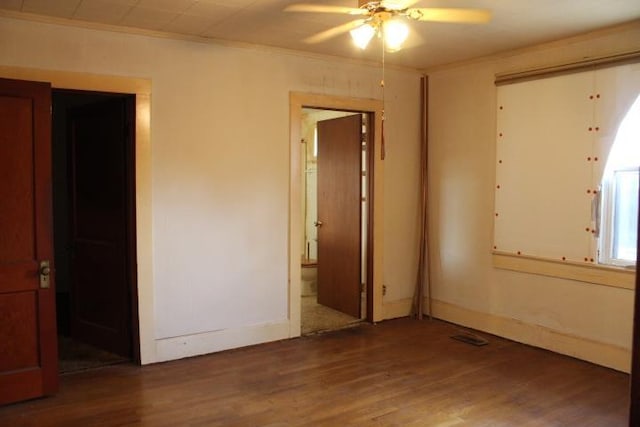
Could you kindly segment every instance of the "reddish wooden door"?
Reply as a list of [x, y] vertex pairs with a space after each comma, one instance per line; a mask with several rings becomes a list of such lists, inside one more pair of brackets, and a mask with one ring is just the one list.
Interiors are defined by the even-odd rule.
[[[0, 405], [56, 393], [58, 385], [57, 344], [53, 266], [51, 187], [51, 148], [50, 123], [51, 89], [49, 84], [0, 79]], [[43, 261], [49, 261], [51, 273], [47, 276], [40, 266]]]
[[318, 122], [317, 198], [318, 222], [318, 302], [334, 309], [358, 318], [360, 317], [361, 254], [361, 169], [362, 147], [361, 143], [362, 125], [361, 114]]
[[131, 283], [128, 265], [130, 250], [128, 246], [128, 214], [130, 203], [127, 190], [129, 181], [133, 179], [127, 166], [129, 159], [128, 148], [132, 146], [132, 103], [130, 98], [117, 98], [69, 110], [68, 114], [69, 140], [71, 155], [71, 243], [72, 247], [71, 266], [71, 334], [73, 338], [126, 357], [132, 357]]

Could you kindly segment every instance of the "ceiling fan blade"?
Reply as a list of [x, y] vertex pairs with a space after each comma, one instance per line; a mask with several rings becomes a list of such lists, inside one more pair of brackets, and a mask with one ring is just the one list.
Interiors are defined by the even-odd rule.
[[491, 12], [484, 9], [472, 9], [450, 8], [412, 8], [407, 11], [407, 17], [421, 21], [447, 22], [470, 23], [487, 23], [491, 18]]
[[304, 38], [304, 42], [312, 44], [318, 43], [347, 32], [351, 30], [356, 28], [364, 23], [366, 21], [363, 19], [358, 19], [341, 25], [334, 27], [322, 32], [316, 34], [305, 39]]
[[368, 13], [368, 10], [363, 9], [348, 7], [328, 5], [310, 4], [293, 4], [288, 6], [283, 10], [286, 12], [300, 12], [323, 13], [335, 13], [357, 15], [363, 15]]

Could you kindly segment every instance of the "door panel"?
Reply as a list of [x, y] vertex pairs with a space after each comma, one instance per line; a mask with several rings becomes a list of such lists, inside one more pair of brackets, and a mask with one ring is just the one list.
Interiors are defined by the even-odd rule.
[[127, 215], [127, 148], [130, 143], [129, 106], [126, 98], [117, 98], [70, 110], [68, 118], [71, 156], [71, 221], [73, 254], [71, 262], [72, 280], [71, 290], [72, 294], [71, 334], [73, 338], [130, 358], [132, 350], [130, 295], [130, 282], [128, 278]]
[[[20, 292], [0, 295], [0, 313], [12, 313], [11, 322], [4, 322], [0, 327], [0, 335], [6, 343], [20, 343], [20, 345], [7, 346], [0, 361], [0, 371], [4, 372], [18, 370], [27, 368], [38, 365], [38, 353], [37, 324], [37, 301], [33, 292]], [[6, 327], [9, 325], [14, 325], [11, 327]]]
[[318, 136], [318, 185], [317, 189], [318, 205], [318, 220], [321, 224], [318, 229], [318, 302], [334, 309], [358, 318], [360, 317], [361, 253], [361, 163], [362, 150], [361, 145], [362, 119], [361, 114], [317, 122]]
[[34, 148], [33, 143], [33, 134], [31, 126], [32, 116], [32, 108], [31, 99], [2, 96], [0, 100], [0, 114], [3, 119], [0, 125], [0, 131], [4, 134], [12, 132], [11, 140], [4, 141], [0, 149], [0, 170], [3, 176], [0, 180], [0, 193], [3, 199], [2, 220], [0, 224], [0, 233], [3, 237], [0, 241], [0, 260], [35, 260], [35, 247], [33, 222], [35, 205], [34, 196], [33, 180], [31, 176], [33, 169], [32, 161]]
[[[52, 222], [51, 211], [51, 152], [50, 119], [51, 89], [49, 84], [0, 79], [0, 404], [9, 403], [55, 393], [58, 386], [55, 304], [55, 281], [53, 277]], [[40, 288], [40, 263], [43, 259], [50, 261], [49, 288]]]

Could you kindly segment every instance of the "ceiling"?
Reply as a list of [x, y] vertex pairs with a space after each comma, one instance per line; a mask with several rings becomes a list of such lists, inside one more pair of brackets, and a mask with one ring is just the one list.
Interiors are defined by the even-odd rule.
[[[350, 15], [282, 12], [287, 5], [295, 3], [326, 4], [357, 7], [358, 0], [59, 0], [0, 0], [0, 15], [30, 19], [42, 19], [42, 15], [67, 24], [99, 23], [139, 30], [150, 30], [181, 35], [196, 36], [205, 39], [229, 40], [350, 58], [378, 61], [382, 55], [378, 40], [364, 51], [357, 49], [345, 34], [318, 44], [306, 44], [302, 40], [309, 36], [353, 19]], [[413, 7], [450, 7], [483, 8], [491, 10], [493, 17], [490, 23], [481, 25], [410, 22], [411, 34], [405, 48], [398, 52], [385, 54], [387, 63], [417, 69], [422, 69], [558, 39], [634, 20], [640, 19], [640, 0], [420, 0]]]

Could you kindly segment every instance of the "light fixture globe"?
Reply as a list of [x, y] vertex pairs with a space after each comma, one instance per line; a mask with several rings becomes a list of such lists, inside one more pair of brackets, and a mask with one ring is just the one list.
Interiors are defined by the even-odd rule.
[[409, 33], [409, 28], [406, 23], [399, 19], [390, 19], [383, 22], [382, 27], [383, 36], [386, 48], [390, 51], [397, 51], [401, 49], [403, 44], [407, 38]]
[[355, 45], [364, 51], [370, 41], [376, 33], [376, 29], [368, 23], [366, 23], [350, 31], [351, 36]]

